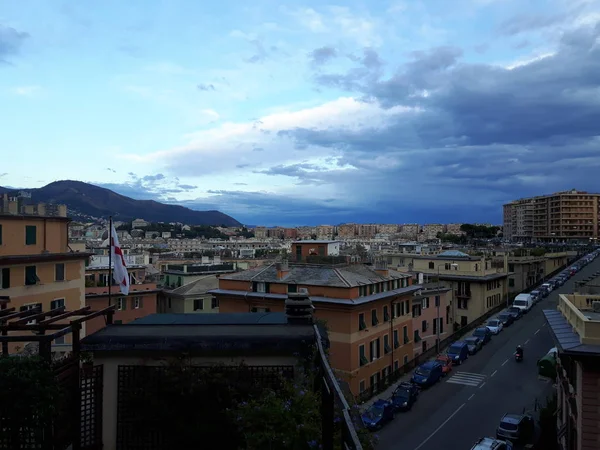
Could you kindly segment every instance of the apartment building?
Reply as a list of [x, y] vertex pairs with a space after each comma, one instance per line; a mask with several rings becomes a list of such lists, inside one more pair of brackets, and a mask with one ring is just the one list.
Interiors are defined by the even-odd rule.
[[397, 261], [399, 271], [412, 274], [417, 277], [419, 284], [439, 279], [443, 286], [450, 289], [452, 298], [447, 307], [447, 315], [455, 329], [462, 327], [472, 322], [494, 308], [506, 302], [507, 294], [507, 281], [508, 275], [500, 268], [493, 267], [491, 260], [484, 257], [474, 257], [458, 251], [447, 251], [436, 255], [400, 255]]
[[358, 264], [290, 264], [282, 262], [265, 267], [229, 275], [222, 275], [219, 279], [219, 288], [211, 292], [218, 300], [220, 313], [249, 312], [282, 312], [288, 293], [307, 291], [315, 307], [315, 317], [325, 323], [329, 331], [331, 364], [338, 374], [346, 379], [355, 395], [378, 383], [387, 374], [413, 359], [414, 353], [414, 336], [412, 312], [414, 294], [420, 290], [419, 286], [411, 285], [411, 276], [388, 269], [384, 266], [369, 266]]
[[582, 191], [572, 190], [547, 195], [517, 200], [503, 205], [504, 237], [516, 241], [525, 241], [530, 240], [551, 242], [556, 241], [584, 241], [597, 240], [600, 232], [599, 226], [600, 194], [595, 194]]
[[400, 226], [400, 235], [405, 238], [409, 239], [413, 240], [412, 239], [416, 240], [421, 230], [421, 228], [419, 224], [404, 224]]
[[[110, 305], [117, 305], [116, 311], [113, 317], [113, 324], [124, 324], [157, 312], [157, 302], [158, 296], [161, 291], [154, 282], [147, 280], [146, 265], [135, 264], [134, 256], [125, 255], [130, 284], [129, 294], [125, 296], [121, 293], [118, 285], [110, 277], [108, 258], [92, 257], [85, 270], [85, 304], [93, 310], [99, 310]], [[104, 317], [96, 317], [86, 322], [86, 334], [91, 334], [105, 327]], [[110, 298], [108, 290], [109, 282], [111, 286], [111, 293]]]
[[600, 448], [600, 295], [582, 294], [560, 294], [557, 310], [544, 310], [543, 312], [556, 344], [557, 353], [557, 424], [557, 432], [560, 448], [564, 450], [590, 450]]
[[445, 225], [441, 224], [425, 224], [422, 229], [424, 237], [427, 240], [435, 239], [437, 237], [438, 233], [444, 233], [446, 229]]
[[357, 236], [358, 234], [358, 225], [353, 223], [348, 223], [350, 224], [343, 224], [338, 226], [338, 236], [341, 238], [353, 238]]
[[415, 357], [426, 351], [430, 348], [435, 347], [438, 339], [441, 341], [447, 337], [452, 331], [448, 313], [451, 300], [451, 290], [434, 284], [423, 288], [419, 295], [413, 296], [412, 309], [414, 341], [413, 352]]
[[[17, 203], [5, 197], [0, 214], [0, 296], [4, 297], [8, 307], [21, 311], [38, 308], [44, 311], [62, 307], [70, 311], [77, 310], [85, 306], [85, 280], [84, 275], [85, 261], [90, 255], [86, 253], [71, 251], [68, 242], [68, 227], [70, 220], [66, 216], [66, 207], [60, 209], [65, 216], [43, 216], [38, 213], [46, 211], [46, 205], [38, 205], [34, 208], [21, 209], [22, 213], [18, 213]], [[69, 338], [65, 337], [53, 342], [52, 351], [68, 352]], [[13, 352], [27, 344], [9, 345], [9, 351]]]
[[219, 287], [219, 274], [200, 275], [196, 280], [174, 289], [164, 289], [159, 296], [157, 311], [160, 313], [219, 313], [219, 307], [218, 299], [209, 292]]
[[463, 235], [464, 233], [461, 229], [462, 224], [458, 223], [452, 223], [446, 225], [446, 233], [454, 235]]

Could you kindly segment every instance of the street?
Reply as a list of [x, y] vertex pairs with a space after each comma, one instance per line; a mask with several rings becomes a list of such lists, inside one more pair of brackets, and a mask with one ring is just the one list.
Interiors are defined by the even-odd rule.
[[[574, 288], [574, 282], [590, 276], [593, 272], [600, 270], [600, 258], [591, 263], [534, 307], [529, 313], [496, 336], [477, 354], [469, 358], [463, 365], [454, 367], [452, 373], [436, 386], [422, 392], [411, 411], [397, 414], [395, 420], [380, 431], [378, 449], [387, 450], [402, 448], [408, 450], [470, 450], [478, 439], [485, 436], [495, 437], [495, 430], [504, 413], [522, 413], [523, 409], [532, 410], [536, 400], [543, 406], [552, 390], [551, 383], [539, 380], [536, 363], [554, 344], [545, 323], [542, 309], [556, 309], [558, 293], [571, 293]], [[524, 346], [524, 360], [519, 364], [514, 359], [513, 354], [518, 344]]]

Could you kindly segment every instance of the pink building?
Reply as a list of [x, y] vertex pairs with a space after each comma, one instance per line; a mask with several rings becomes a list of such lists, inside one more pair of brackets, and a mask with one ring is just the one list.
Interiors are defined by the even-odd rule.
[[[442, 341], [450, 335], [451, 329], [448, 319], [448, 315], [450, 302], [451, 290], [446, 288], [430, 288], [421, 290], [421, 295], [417, 296], [413, 299], [413, 309], [412, 314], [413, 318], [414, 344], [413, 352], [415, 357], [435, 346], [438, 338]], [[437, 305], [439, 301], [439, 313]]]

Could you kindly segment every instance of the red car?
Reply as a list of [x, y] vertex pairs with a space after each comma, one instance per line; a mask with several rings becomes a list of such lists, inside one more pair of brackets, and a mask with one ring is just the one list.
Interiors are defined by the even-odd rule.
[[451, 372], [453, 363], [451, 358], [446, 355], [438, 355], [436, 359], [442, 366], [443, 375], [445, 376], [449, 373]]

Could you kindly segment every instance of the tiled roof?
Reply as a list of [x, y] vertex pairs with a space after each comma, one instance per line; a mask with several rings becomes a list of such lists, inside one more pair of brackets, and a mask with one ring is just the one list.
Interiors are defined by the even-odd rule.
[[206, 276], [177, 288], [171, 291], [169, 291], [169, 295], [175, 295], [186, 296], [206, 294], [209, 290], [218, 288], [219, 283], [218, 278], [214, 275], [206, 275]]
[[290, 284], [300, 284], [318, 286], [343, 287], [353, 287], [370, 284], [395, 279], [409, 278], [409, 275], [399, 272], [393, 270], [389, 270], [389, 276], [385, 277], [379, 274], [372, 268], [367, 265], [358, 264], [340, 267], [330, 267], [318, 265], [290, 265], [288, 273], [281, 279], [277, 279], [277, 269], [274, 264], [266, 268], [262, 267], [225, 276], [221, 276], [221, 279], [234, 280], [242, 280], [262, 282], [276, 282]]

